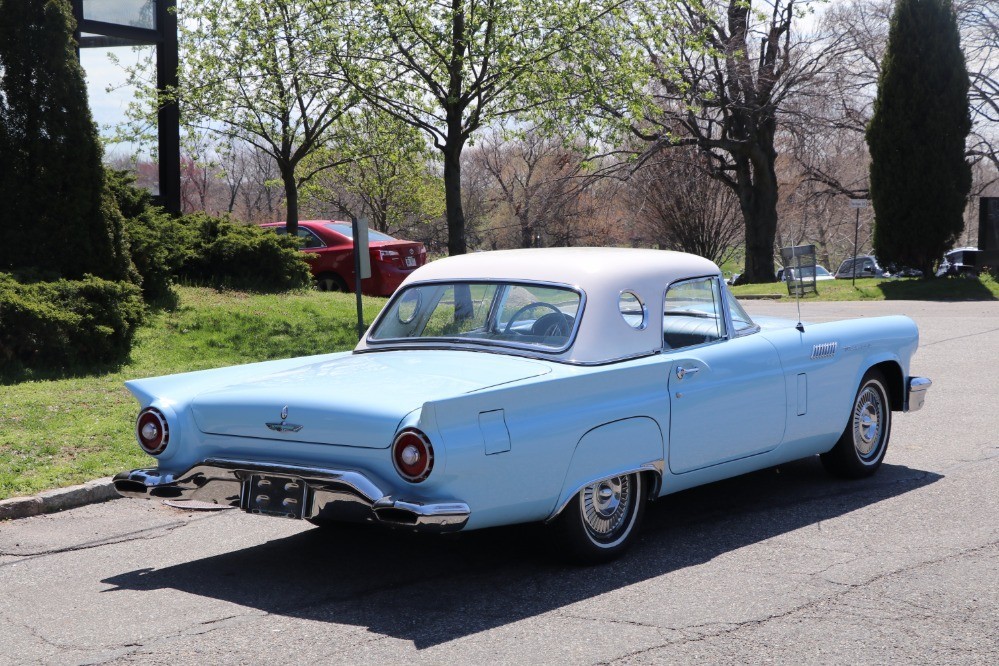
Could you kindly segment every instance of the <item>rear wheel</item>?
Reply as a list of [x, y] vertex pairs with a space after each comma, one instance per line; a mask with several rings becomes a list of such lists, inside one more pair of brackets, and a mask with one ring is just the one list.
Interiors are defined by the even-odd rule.
[[891, 410], [884, 376], [879, 370], [869, 370], [862, 379], [845, 429], [835, 446], [828, 452], [821, 455], [821, 460], [826, 469], [835, 475], [847, 478], [862, 478], [873, 474], [881, 465], [887, 449], [891, 426]]
[[345, 281], [338, 275], [334, 273], [324, 273], [316, 277], [315, 281], [317, 287], [320, 291], [343, 292], [347, 292], [347, 286]]
[[596, 564], [610, 561], [622, 555], [633, 541], [642, 517], [646, 501], [644, 481], [641, 474], [635, 473], [606, 479], [584, 487], [566, 506], [553, 525], [558, 544], [572, 561], [583, 564]]

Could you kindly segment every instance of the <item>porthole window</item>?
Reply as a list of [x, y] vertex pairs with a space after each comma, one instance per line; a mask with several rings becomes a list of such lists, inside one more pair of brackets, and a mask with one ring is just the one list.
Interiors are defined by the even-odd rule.
[[409, 324], [414, 320], [419, 311], [422, 301], [420, 290], [411, 290], [404, 292], [397, 304], [397, 309], [396, 313], [398, 320], [401, 324]]
[[619, 298], [619, 311], [625, 322], [633, 329], [640, 330], [646, 326], [647, 320], [647, 312], [645, 307], [638, 295], [630, 291], [623, 291]]

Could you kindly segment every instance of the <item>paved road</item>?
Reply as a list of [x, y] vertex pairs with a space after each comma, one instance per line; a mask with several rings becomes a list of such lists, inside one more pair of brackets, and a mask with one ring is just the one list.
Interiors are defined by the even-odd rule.
[[[849, 484], [829, 479], [813, 459], [664, 498], [650, 508], [641, 541], [626, 558], [609, 566], [585, 569], [561, 567], [536, 547], [534, 528], [492, 530], [447, 538], [424, 538], [366, 530], [330, 534], [289, 520], [252, 518], [235, 511], [190, 514], [150, 502], [122, 500], [0, 525], [0, 663], [436, 663], [829, 663], [999, 663], [999, 303], [890, 303], [806, 304], [806, 321], [901, 311], [918, 320], [923, 340], [912, 370], [935, 380], [925, 409], [897, 417], [886, 463], [875, 478]], [[793, 316], [794, 305], [753, 303], [751, 312]]]

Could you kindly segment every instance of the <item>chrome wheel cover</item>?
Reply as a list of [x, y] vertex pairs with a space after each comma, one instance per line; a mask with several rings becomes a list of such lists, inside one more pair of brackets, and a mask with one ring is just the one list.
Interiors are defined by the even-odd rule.
[[869, 462], [878, 457], [883, 439], [885, 420], [885, 401], [883, 393], [875, 383], [868, 383], [858, 395], [855, 404], [852, 417], [852, 429], [854, 445], [858, 455], [863, 462]]
[[632, 506], [635, 501], [632, 476], [622, 476], [603, 480], [582, 489], [579, 504], [583, 522], [590, 537], [600, 544], [611, 545], [629, 530], [634, 512]]

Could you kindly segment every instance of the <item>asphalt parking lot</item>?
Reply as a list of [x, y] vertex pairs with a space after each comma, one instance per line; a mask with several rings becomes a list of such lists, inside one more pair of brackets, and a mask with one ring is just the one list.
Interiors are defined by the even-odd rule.
[[[999, 303], [886, 302], [804, 304], [806, 322], [904, 312], [919, 323], [922, 342], [911, 371], [934, 380], [923, 411], [896, 416], [886, 462], [876, 477], [855, 483], [833, 480], [814, 458], [663, 498], [648, 510], [642, 538], [626, 557], [606, 567], [563, 567], [539, 546], [535, 527], [522, 527], [435, 538], [360, 529], [330, 533], [299, 522], [253, 517], [234, 511], [188, 512], [145, 501], [121, 500], [0, 524], [0, 663], [309, 663], [417, 664], [876, 663], [999, 663]], [[794, 304], [749, 302], [750, 313], [795, 317]]]

